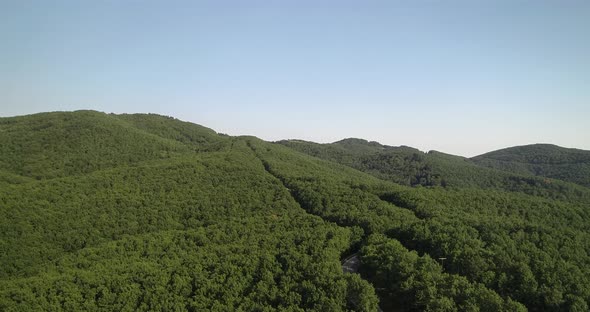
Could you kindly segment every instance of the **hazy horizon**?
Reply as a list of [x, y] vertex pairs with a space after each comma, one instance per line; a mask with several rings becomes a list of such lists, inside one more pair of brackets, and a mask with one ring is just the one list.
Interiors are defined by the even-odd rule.
[[52, 111], [89, 109], [111, 113], [157, 113], [196, 123], [230, 135], [253, 135], [266, 140], [297, 139], [325, 143], [353, 137], [395, 146], [404, 145], [469, 157], [506, 147], [540, 143], [590, 150], [590, 36], [590, 3], [582, 1], [496, 1], [489, 3], [462, 1], [345, 2], [327, 1], [320, 4], [311, 1], [285, 2], [183, 1], [150, 2], [8, 1], [0, 4], [0, 113], [2, 117]]

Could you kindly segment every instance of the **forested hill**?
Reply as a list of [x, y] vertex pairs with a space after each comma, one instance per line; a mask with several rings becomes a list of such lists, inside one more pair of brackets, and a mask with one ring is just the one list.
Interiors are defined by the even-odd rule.
[[[487, 154], [471, 159], [434, 151], [426, 153], [407, 146], [394, 147], [359, 139], [351, 138], [328, 144], [322, 144], [297, 140], [285, 140], [276, 142], [294, 150], [351, 167], [382, 179], [410, 186], [432, 186], [491, 189], [518, 192], [555, 199], [565, 199], [590, 202], [590, 190], [570, 182], [582, 181], [590, 179], [589, 163], [584, 159], [590, 152], [578, 150], [574, 153], [566, 149], [553, 146], [553, 152], [541, 157], [542, 152], [536, 148], [527, 159], [546, 159], [546, 164], [524, 164], [517, 161], [517, 157], [507, 157], [500, 151]], [[526, 153], [522, 152], [519, 159], [524, 159]], [[564, 155], [559, 164], [559, 155]], [[545, 171], [535, 169], [543, 167]], [[575, 158], [578, 162], [574, 163]]]
[[132, 115], [109, 115], [92, 111], [78, 111], [71, 113], [58, 112], [0, 119], [0, 170], [28, 178], [33, 178], [38, 180], [51, 178], [85, 174], [98, 170], [139, 163], [149, 160], [165, 159], [199, 150], [219, 150], [225, 141], [212, 130], [200, 126], [161, 116], [144, 114]]
[[588, 187], [590, 187], [590, 151], [560, 147], [555, 145], [545, 144], [535, 144], [508, 148], [490, 152], [470, 159], [478, 165], [523, 174], [529, 174], [572, 182]]
[[153, 115], [109, 115], [89, 110], [70, 113], [48, 113], [0, 119], [0, 173], [3, 178], [0, 185], [0, 311], [268, 311], [272, 310], [299, 311], [376, 311], [377, 303], [374, 288], [357, 275], [344, 274], [340, 267], [340, 257], [363, 237], [360, 229], [338, 226], [303, 210], [279, 181], [269, 174], [244, 139], [219, 135], [209, 129], [168, 117]]
[[[174, 118], [150, 114], [117, 115], [88, 111], [78, 111], [0, 118], [0, 311], [377, 311], [378, 305], [385, 311], [589, 311], [590, 298], [590, 218], [585, 187], [552, 179], [543, 179], [479, 166], [467, 159], [435, 152], [425, 154], [408, 147], [390, 147], [353, 138], [328, 145], [297, 141], [270, 143], [251, 137], [232, 137]], [[340, 260], [355, 252], [360, 260], [360, 275], [342, 272]]]

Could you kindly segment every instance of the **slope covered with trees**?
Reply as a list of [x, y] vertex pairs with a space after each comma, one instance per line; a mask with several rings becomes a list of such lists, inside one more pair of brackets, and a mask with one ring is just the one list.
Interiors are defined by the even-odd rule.
[[[245, 311], [281, 309], [291, 311], [318, 310], [352, 310], [375, 311], [377, 302], [373, 288], [358, 276], [344, 274], [340, 269], [339, 256], [360, 238], [359, 233], [324, 221], [320, 218], [306, 213], [274, 177], [270, 176], [243, 141], [217, 135], [207, 129], [158, 116], [113, 116], [92, 112], [42, 114], [2, 120], [4, 134], [10, 131], [10, 140], [4, 139], [2, 159], [7, 159], [6, 154], [15, 153], [13, 161], [20, 159], [32, 168], [56, 168], [52, 170], [24, 171], [6, 161], [7, 178], [0, 185], [0, 311], [64, 310], [73, 311], [150, 311], [189, 310]], [[98, 153], [102, 157], [86, 157], [86, 150]], [[48, 126], [35, 131], [30, 127], [51, 122]], [[64, 166], [60, 161], [83, 160]], [[20, 148], [34, 152], [28, 155]], [[80, 148], [82, 139], [88, 141]]]
[[[200, 126], [159, 115], [110, 115], [89, 111], [53, 113], [0, 119], [0, 311], [64, 310], [69, 311], [204, 311], [376, 311], [378, 303], [384, 311], [587, 311], [590, 303], [590, 219], [585, 187], [555, 180], [538, 185], [539, 178], [483, 167], [462, 158], [435, 152], [426, 154], [407, 147], [396, 148], [356, 139], [325, 145], [293, 140], [276, 145], [251, 137], [229, 137]], [[342, 272], [339, 259], [356, 252], [361, 260], [360, 275]], [[510, 186], [511, 176], [515, 185], [525, 178], [533, 182]]]
[[[588, 224], [590, 213], [586, 202], [563, 201], [528, 195], [520, 192], [466, 188], [409, 188], [384, 182], [358, 172], [314, 159], [296, 155], [277, 144], [274, 148], [260, 149], [270, 171], [279, 177], [308, 211], [345, 226], [361, 226], [369, 235], [384, 234], [392, 241], [401, 243], [405, 248], [392, 247], [396, 254], [414, 251], [424, 257], [407, 256], [415, 272], [408, 273], [409, 267], [387, 266], [396, 265], [399, 257], [383, 255], [369, 247], [372, 241], [369, 236], [367, 248], [361, 249], [365, 275], [373, 282], [386, 305], [402, 306], [409, 310], [466, 310], [475, 303], [462, 301], [463, 296], [491, 299], [484, 304], [476, 304], [479, 308], [490, 307], [491, 311], [520, 309], [516, 301], [535, 311], [587, 310], [590, 297], [589, 262], [590, 238]], [[437, 265], [435, 259], [444, 258], [444, 274], [436, 275], [436, 270], [423, 268], [418, 264], [424, 261]], [[469, 295], [461, 295], [462, 277], [469, 281]], [[496, 301], [489, 291], [493, 291], [504, 298], [504, 302]], [[399, 302], [399, 298], [410, 298], [409, 302]], [[383, 278], [383, 274], [397, 277]], [[408, 280], [399, 281], [399, 275]], [[396, 273], [390, 270], [402, 270]]]
[[[381, 179], [409, 186], [439, 186], [451, 188], [467, 188], [490, 189], [524, 193], [554, 199], [590, 202], [590, 193], [588, 188], [564, 181], [556, 179], [549, 179], [536, 176], [525, 170], [507, 170], [498, 166], [484, 166], [484, 162], [434, 151], [426, 153], [407, 146], [395, 147], [385, 145], [360, 139], [347, 139], [329, 144], [321, 144], [297, 140], [284, 140], [277, 143], [306, 154], [345, 165], [370, 174]], [[586, 173], [580, 172], [580, 176], [589, 176], [590, 172]]]
[[523, 174], [528, 174], [567, 181], [590, 187], [590, 151], [586, 151], [577, 149], [565, 148], [548, 144], [535, 144], [533, 145], [521, 146], [508, 148], [495, 151], [471, 158], [472, 161], [479, 165], [492, 168]]

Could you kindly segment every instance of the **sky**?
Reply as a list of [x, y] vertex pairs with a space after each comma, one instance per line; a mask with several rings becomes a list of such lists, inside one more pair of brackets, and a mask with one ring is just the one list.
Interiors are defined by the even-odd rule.
[[50, 111], [90, 109], [111, 113], [157, 113], [200, 124], [230, 135], [254, 135], [266, 140], [301, 139], [324, 143], [357, 136], [390, 145], [409, 145], [425, 151], [434, 150], [470, 157], [504, 147], [536, 143], [547, 143], [590, 150], [590, 1], [502, 1], [444, 0], [421, 1], [168, 1], [94, 0], [57, 1], [0, 0], [0, 116], [4, 117]]

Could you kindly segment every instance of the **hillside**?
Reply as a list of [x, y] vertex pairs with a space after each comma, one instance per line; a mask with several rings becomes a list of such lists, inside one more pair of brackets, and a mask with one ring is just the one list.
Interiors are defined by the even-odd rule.
[[[296, 140], [284, 140], [277, 143], [306, 154], [345, 165], [370, 174], [381, 179], [409, 186], [438, 186], [456, 188], [467, 188], [490, 189], [522, 193], [554, 199], [590, 202], [590, 190], [566, 181], [562, 181], [556, 176], [551, 180], [533, 175], [525, 170], [511, 170], [484, 165], [485, 160], [470, 159], [434, 151], [426, 153], [407, 146], [395, 147], [380, 144], [376, 142], [370, 142], [360, 139], [346, 139], [341, 141], [328, 144], [321, 144]], [[585, 176], [583, 171], [580, 175]], [[586, 176], [590, 176], [590, 171]]]
[[[463, 158], [435, 152], [425, 154], [409, 147], [391, 147], [356, 139], [325, 145], [299, 141], [271, 143], [252, 137], [228, 137], [201, 126], [154, 114], [111, 115], [90, 111], [38, 114], [0, 119], [0, 310], [5, 311], [171, 311], [376, 311], [378, 304], [384, 311], [587, 311], [590, 299], [590, 235], [590, 216], [583, 187], [552, 180], [553, 188], [535, 182], [539, 178], [521, 175], [532, 181], [525, 189], [509, 189], [505, 183], [491, 188], [488, 183], [516, 175], [500, 170], [480, 167]], [[361, 260], [360, 275], [342, 272], [340, 260], [355, 252]]]
[[532, 145], [522, 146], [508, 148], [495, 151], [471, 158], [473, 162], [481, 166], [492, 168], [523, 174], [528, 174], [567, 181], [578, 184], [583, 186], [590, 187], [590, 151], [576, 149], [566, 148], [548, 144], [536, 144]]
[[89, 310], [207, 310], [246, 311], [284, 308], [292, 311], [315, 310], [375, 310], [377, 300], [372, 287], [357, 276], [343, 274], [339, 267], [339, 257], [360, 236], [350, 229], [337, 227], [303, 211], [276, 179], [266, 173], [260, 162], [242, 140], [218, 135], [209, 129], [162, 116], [148, 115], [108, 115], [96, 112], [84, 111], [71, 113], [52, 113], [1, 119], [3, 184], [0, 184], [0, 235], [0, 311], [64, 310], [70, 311]]

